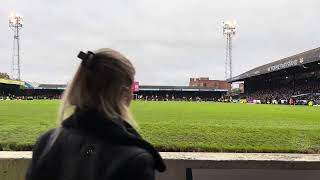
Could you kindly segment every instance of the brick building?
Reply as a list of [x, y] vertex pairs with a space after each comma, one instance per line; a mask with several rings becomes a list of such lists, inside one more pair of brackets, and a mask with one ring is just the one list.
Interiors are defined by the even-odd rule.
[[208, 87], [218, 89], [226, 89], [230, 90], [231, 88], [231, 84], [226, 81], [220, 80], [210, 80], [209, 77], [202, 77], [198, 78], [190, 78], [189, 86], [198, 87]]

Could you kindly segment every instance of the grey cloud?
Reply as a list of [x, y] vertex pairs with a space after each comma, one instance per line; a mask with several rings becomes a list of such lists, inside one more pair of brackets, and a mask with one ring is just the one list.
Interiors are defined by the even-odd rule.
[[159, 1], [151, 0], [141, 0], [131, 1], [127, 0], [89, 1], [62, 0], [54, 1], [31, 0], [29, 1], [3, 0], [0, 7], [0, 71], [10, 72], [10, 64], [12, 41], [12, 33], [7, 26], [7, 14], [14, 9], [25, 16], [25, 25], [22, 31], [22, 74], [24, 80], [48, 83], [65, 83], [71, 78], [79, 62], [75, 57], [79, 50], [94, 49], [102, 47], [109, 47], [119, 50], [131, 59], [137, 70], [137, 80], [144, 84], [181, 85], [187, 85], [189, 77], [200, 76], [209, 76], [215, 79], [224, 79], [224, 72], [225, 39], [222, 35], [221, 21], [225, 19], [237, 19], [239, 26], [239, 30], [234, 40], [234, 75], [239, 74], [256, 66], [319, 46], [320, 36], [317, 35], [320, 30], [320, 24], [318, 24], [320, 2], [316, 0], [295, 1], [283, 0], [248, 0], [236, 1], [192, 0], [188, 1], [182, 0]]

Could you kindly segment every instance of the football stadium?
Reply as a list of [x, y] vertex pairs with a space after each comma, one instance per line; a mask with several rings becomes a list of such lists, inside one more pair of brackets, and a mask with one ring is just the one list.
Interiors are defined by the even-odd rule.
[[[134, 94], [131, 109], [139, 125], [139, 132], [160, 151], [238, 152], [271, 152], [320, 153], [320, 125], [319, 120], [320, 106], [320, 47], [312, 50], [304, 52], [260, 66], [230, 79], [225, 82], [219, 82], [215, 85], [210, 85], [211, 80], [206, 78], [190, 79], [189, 86], [167, 86], [141, 85], [137, 82], [133, 88]], [[58, 122], [56, 114], [60, 101], [61, 96], [66, 87], [66, 84], [49, 84], [33, 83], [0, 78], [0, 124], [0, 150], [31, 150], [36, 138], [45, 131], [56, 126]], [[239, 82], [244, 84], [244, 92], [232, 93], [230, 83]], [[201, 83], [191, 83], [197, 80]]]
[[307, 2], [266, 0], [262, 1], [183, 1], [179, 0], [161, 1], [76, 1], [36, 1], [32, 2], [12, 0], [1, 2], [0, 11], [0, 41], [0, 144], [0, 180], [132, 180], [271, 180], [320, 180], [320, 36], [319, 13], [320, 1], [311, 0]]

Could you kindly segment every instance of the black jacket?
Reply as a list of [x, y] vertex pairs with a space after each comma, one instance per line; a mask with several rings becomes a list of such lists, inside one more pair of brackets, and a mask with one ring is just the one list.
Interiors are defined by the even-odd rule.
[[76, 110], [74, 114], [62, 123], [62, 127], [55, 129], [49, 131], [39, 138], [34, 147], [32, 161], [26, 175], [26, 180], [124, 180], [128, 179], [133, 180], [155, 180], [155, 169], [161, 172], [165, 171], [165, 165], [159, 153], [147, 142], [127, 123], [121, 120], [115, 121], [107, 119], [100, 113], [94, 110]]

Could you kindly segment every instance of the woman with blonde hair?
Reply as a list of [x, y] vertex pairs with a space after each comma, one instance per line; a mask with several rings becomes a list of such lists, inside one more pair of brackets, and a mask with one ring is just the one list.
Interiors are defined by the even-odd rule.
[[32, 161], [29, 167], [26, 177], [27, 180], [122, 180], [128, 179], [147, 180], [155, 180], [155, 170], [163, 172], [166, 168], [161, 157], [154, 147], [143, 139], [134, 128], [136, 125], [130, 114], [129, 107], [132, 95], [131, 86], [134, 80], [135, 71], [133, 66], [130, 61], [118, 52], [111, 49], [101, 49], [94, 52], [89, 51], [86, 53], [80, 52], [78, 56], [82, 61], [71, 83], [70, 82], [64, 93], [59, 116], [61, 123], [60, 127], [54, 129], [47, 132], [38, 139], [34, 147]]

